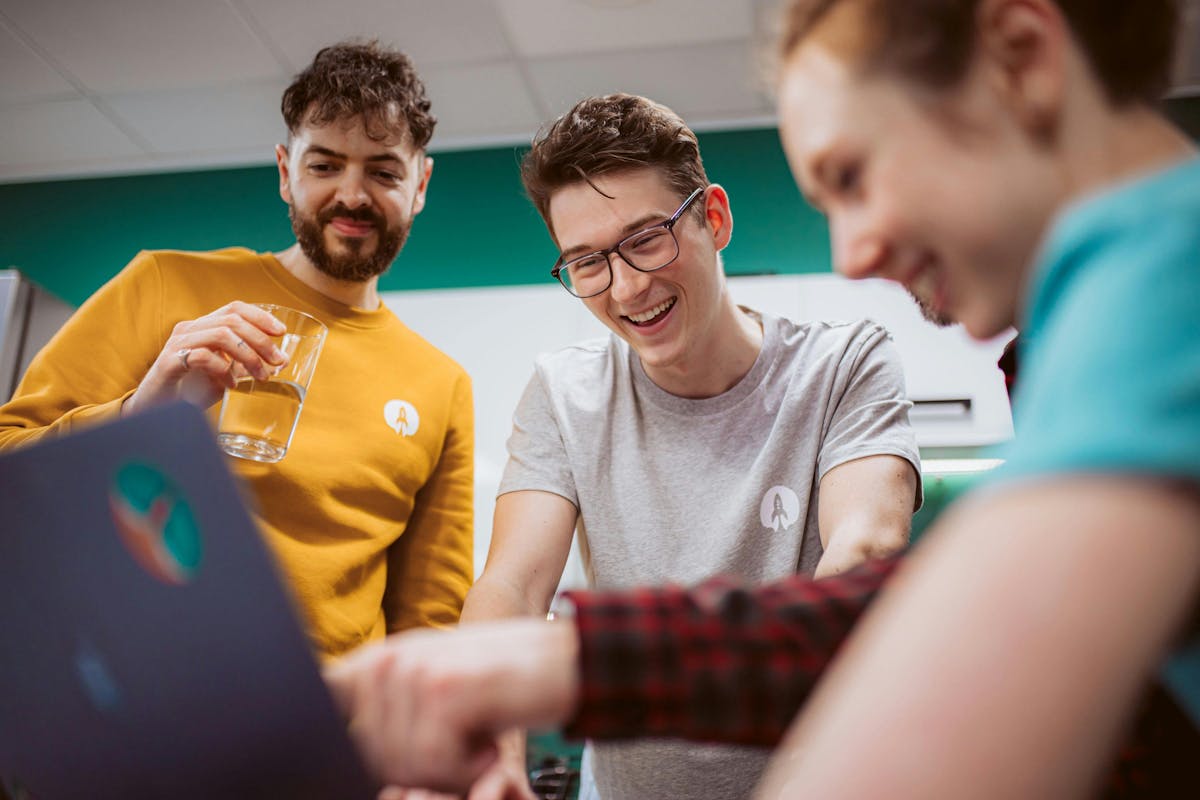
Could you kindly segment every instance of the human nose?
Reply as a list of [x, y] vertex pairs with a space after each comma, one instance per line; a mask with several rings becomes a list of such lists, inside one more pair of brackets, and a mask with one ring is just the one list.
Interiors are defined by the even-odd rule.
[[880, 275], [887, 262], [887, 246], [878, 236], [873, 235], [861, 221], [845, 216], [837, 216], [830, 219], [830, 233], [833, 252], [834, 266], [837, 272], [848, 278], [856, 280]]
[[347, 168], [342, 174], [338, 183], [335, 200], [348, 208], [355, 208], [370, 204], [370, 196], [366, 189], [365, 176], [362, 171], [354, 168]]
[[616, 251], [609, 255], [609, 264], [612, 274], [612, 282], [610, 286], [610, 293], [613, 299], [619, 302], [625, 302], [634, 298], [644, 292], [651, 279], [649, 274], [638, 270], [629, 265]]

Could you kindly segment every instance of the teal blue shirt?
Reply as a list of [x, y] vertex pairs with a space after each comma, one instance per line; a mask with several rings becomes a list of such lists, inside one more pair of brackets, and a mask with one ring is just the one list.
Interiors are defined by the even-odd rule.
[[[1014, 424], [1018, 436], [1005, 452], [1006, 464], [994, 474], [996, 479], [1070, 473], [1148, 474], [1187, 480], [1200, 487], [1200, 159], [1193, 159], [1081, 202], [1062, 215], [1050, 233], [1032, 279], [1022, 324], [1021, 375], [1014, 401]], [[1163, 676], [1200, 724], [1200, 640], [1198, 636], [1166, 665]]]

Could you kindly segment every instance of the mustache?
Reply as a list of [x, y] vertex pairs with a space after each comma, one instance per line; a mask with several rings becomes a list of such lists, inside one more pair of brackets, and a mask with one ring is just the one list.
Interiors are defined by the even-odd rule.
[[318, 214], [318, 222], [322, 225], [329, 223], [336, 217], [347, 218], [356, 221], [370, 222], [377, 228], [382, 229], [384, 225], [382, 218], [370, 208], [366, 207], [351, 209], [340, 203]]

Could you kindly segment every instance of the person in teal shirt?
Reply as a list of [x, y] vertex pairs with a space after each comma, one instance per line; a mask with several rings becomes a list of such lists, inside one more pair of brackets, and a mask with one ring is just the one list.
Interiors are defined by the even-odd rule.
[[1169, 75], [1179, 4], [1166, 0], [1090, 3], [1073, 0], [794, 0], [787, 4], [780, 103], [782, 141], [800, 187], [829, 218], [836, 270], [849, 277], [894, 279], [982, 340], [1015, 326], [1022, 332], [1021, 377], [1013, 402], [1016, 437], [995, 475], [939, 519], [858, 628], [789, 735], [761, 792], [763, 797], [1078, 797], [1093, 792], [1145, 685], [1158, 673], [1200, 725], [1200, 648], [1195, 644], [1200, 564], [1200, 164], [1195, 147], [1156, 107]]

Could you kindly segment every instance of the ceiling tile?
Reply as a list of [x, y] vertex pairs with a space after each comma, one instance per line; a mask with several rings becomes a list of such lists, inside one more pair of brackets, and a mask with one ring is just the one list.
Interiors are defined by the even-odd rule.
[[542, 100], [555, 117], [565, 112], [576, 102], [584, 97], [621, 91], [645, 96], [669, 106], [692, 124], [749, 115], [772, 114], [772, 105], [756, 78], [752, 49], [748, 42], [539, 60], [529, 63], [530, 74]]
[[695, 44], [750, 37], [754, 22], [753, 3], [747, 0], [495, 0], [518, 54], [528, 57], [556, 56], [631, 48]]
[[89, 102], [84, 100], [63, 100], [7, 107], [0, 117], [0, 140], [6, 143], [0, 150], [0, 176], [24, 172], [45, 164], [78, 164], [94, 160], [139, 155], [140, 149]]
[[287, 83], [280, 80], [225, 87], [220, 89], [199, 89], [104, 96], [104, 100], [120, 118], [148, 142], [156, 153], [201, 152], [260, 148], [263, 161], [271, 161], [273, 146], [286, 140], [286, 129], [279, 110], [280, 97]]
[[432, 145], [436, 147], [462, 146], [465, 139], [486, 140], [490, 137], [529, 139], [542, 120], [518, 69], [509, 63], [462, 67], [443, 67], [427, 70], [425, 77], [433, 112], [439, 119]]
[[0, 104], [37, 98], [78, 96], [77, 90], [40, 57], [0, 24]]
[[281, 49], [296, 70], [302, 69], [320, 48], [346, 38], [357, 37], [376, 38], [407, 53], [420, 69], [437, 64], [491, 60], [509, 55], [509, 48], [491, 3], [478, 0], [341, 0], [334, 2], [306, 4], [302, 12], [297, 13], [295, 0], [240, 0], [262, 29]]
[[6, 3], [5, 13], [10, 21], [39, 45], [57, 64], [70, 72], [83, 85], [96, 92], [120, 92], [200, 86], [281, 76], [282, 69], [225, 0], [54, 0], [50, 2]]

